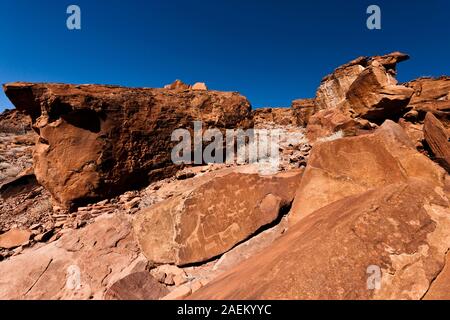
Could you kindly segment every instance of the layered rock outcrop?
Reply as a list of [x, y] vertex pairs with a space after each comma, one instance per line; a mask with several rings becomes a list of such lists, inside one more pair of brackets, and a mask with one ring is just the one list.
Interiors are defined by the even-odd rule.
[[34, 171], [39, 182], [48, 189], [57, 202], [66, 207], [82, 204], [93, 200], [115, 195], [129, 189], [145, 186], [151, 181], [172, 175], [179, 169], [171, 160], [171, 151], [176, 142], [171, 142], [171, 133], [178, 128], [192, 128], [192, 122], [198, 120], [203, 122], [204, 127], [227, 128], [245, 128], [251, 126], [251, 107], [247, 99], [239, 94], [213, 91], [158, 89], [135, 89], [109, 86], [49, 84], [12, 83], [4, 86], [6, 94], [19, 110], [23, 111], [32, 117], [34, 129], [39, 133], [39, 139], [34, 154]]

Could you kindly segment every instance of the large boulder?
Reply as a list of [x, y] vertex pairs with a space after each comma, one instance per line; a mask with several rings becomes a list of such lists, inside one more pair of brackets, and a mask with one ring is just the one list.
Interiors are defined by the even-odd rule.
[[295, 170], [271, 176], [260, 176], [256, 174], [232, 173], [209, 181], [196, 186], [180, 195], [145, 209], [138, 214], [134, 223], [135, 233], [143, 252], [150, 262], [161, 264], [167, 264], [186, 265], [206, 261], [228, 251], [236, 245], [252, 236], [255, 232], [277, 220], [283, 215], [285, 209], [290, 206], [302, 174], [302, 170]]
[[386, 119], [396, 119], [400, 118], [409, 102], [414, 91], [410, 88], [397, 84], [397, 80], [376, 60], [373, 60], [370, 66], [365, 69], [351, 85], [346, 94], [346, 99], [345, 103], [348, 104], [348, 108], [353, 110], [359, 116], [374, 122], [381, 123]]
[[252, 300], [275, 299], [421, 299], [427, 292], [436, 277], [444, 266], [445, 255], [450, 247], [450, 213], [448, 199], [444, 196], [441, 188], [420, 179], [409, 179], [402, 182], [380, 187], [355, 196], [347, 197], [331, 204], [315, 212], [291, 228], [271, 246], [222, 275], [192, 295], [187, 299], [248, 299]]
[[374, 188], [378, 188], [390, 184], [404, 181], [411, 177], [419, 178], [437, 186], [442, 186], [444, 182], [445, 171], [425, 156], [418, 152], [400, 125], [388, 120], [374, 133], [318, 143], [313, 147], [305, 172], [296, 195], [290, 217], [293, 223], [305, 217], [320, 208], [345, 197], [358, 194]]
[[354, 84], [359, 78], [359, 86], [366, 87], [360, 89], [371, 89], [362, 93], [368, 95], [381, 95], [381, 97], [372, 96], [372, 99], [363, 99], [363, 103], [368, 107], [382, 98], [388, 98], [389, 93], [396, 88], [390, 88], [391, 85], [395, 85], [396, 64], [409, 59], [408, 55], [398, 52], [394, 52], [383, 56], [365, 57], [357, 58], [339, 67], [331, 74], [324, 77], [316, 93], [316, 103], [319, 110], [324, 109], [328, 109], [336, 107], [347, 99], [349, 92], [357, 90]]
[[246, 98], [236, 93], [211, 91], [159, 89], [138, 89], [110, 86], [88, 85], [13, 83], [4, 85], [5, 93], [18, 109], [25, 112], [32, 117], [34, 129], [39, 133], [39, 139], [34, 154], [34, 170], [38, 180], [60, 204], [67, 207], [74, 206], [93, 200], [122, 193], [124, 191], [146, 185], [151, 181], [173, 175], [179, 168], [171, 160], [171, 151], [176, 142], [171, 142], [171, 133], [178, 128], [192, 128], [194, 120], [202, 121], [204, 127], [226, 128], [237, 127], [246, 128], [251, 126], [251, 107]]

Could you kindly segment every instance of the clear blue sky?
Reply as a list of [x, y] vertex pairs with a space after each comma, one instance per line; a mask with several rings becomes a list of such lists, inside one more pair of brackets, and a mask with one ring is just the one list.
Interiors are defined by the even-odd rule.
[[[289, 106], [292, 99], [313, 96], [321, 78], [338, 66], [358, 56], [380, 54], [397, 50], [409, 53], [412, 59], [400, 65], [399, 80], [405, 81], [424, 75], [436, 76], [450, 73], [450, 0], [409, 1], [353, 0], [274, 1], [262, 0], [173, 0], [167, 1], [145, 0], [0, 0], [0, 83], [20, 81], [117, 84], [129, 86], [160, 87], [178, 78], [188, 83], [204, 80], [211, 89], [237, 91], [248, 97], [254, 107], [271, 106]], [[69, 4], [78, 4], [82, 11], [82, 31], [69, 31], [66, 27], [66, 9]], [[371, 31], [366, 28], [366, 8], [371, 4], [378, 4], [382, 10], [382, 31]], [[12, 106], [2, 92], [0, 96], [0, 109]]]

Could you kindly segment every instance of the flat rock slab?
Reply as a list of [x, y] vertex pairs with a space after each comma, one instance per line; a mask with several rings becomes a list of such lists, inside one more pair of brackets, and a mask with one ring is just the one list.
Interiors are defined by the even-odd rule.
[[302, 174], [301, 169], [268, 177], [263, 177], [256, 174], [233, 173], [207, 182], [192, 190], [155, 205], [138, 213], [134, 225], [135, 233], [144, 254], [153, 263], [184, 265], [206, 261], [228, 251], [236, 245], [250, 237], [261, 228], [270, 224], [280, 217], [283, 208], [290, 206]]
[[18, 247], [25, 244], [29, 241], [31, 234], [29, 231], [25, 230], [12, 229], [5, 233], [0, 235], [0, 248], [10, 249]]

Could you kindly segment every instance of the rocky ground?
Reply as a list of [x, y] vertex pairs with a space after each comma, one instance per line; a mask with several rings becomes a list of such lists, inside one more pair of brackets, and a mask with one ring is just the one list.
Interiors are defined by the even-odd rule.
[[[448, 299], [450, 232], [450, 160], [449, 125], [450, 77], [421, 78], [402, 85], [396, 82], [396, 64], [407, 59], [408, 55], [393, 53], [385, 56], [356, 58], [323, 79], [315, 98], [294, 100], [291, 108], [265, 108], [252, 111], [246, 98], [238, 94], [208, 90], [205, 84], [186, 85], [179, 81], [160, 89], [130, 89], [110, 86], [14, 83], [5, 85], [5, 92], [18, 109], [0, 114], [0, 299], [398, 299]], [[206, 164], [194, 166], [174, 165], [170, 160], [172, 130], [179, 128], [191, 128], [193, 120], [202, 120], [206, 128], [231, 129], [236, 127], [280, 130], [279, 173], [261, 175], [259, 164]], [[378, 268], [381, 274], [374, 287], [367, 286], [372, 268]]]

